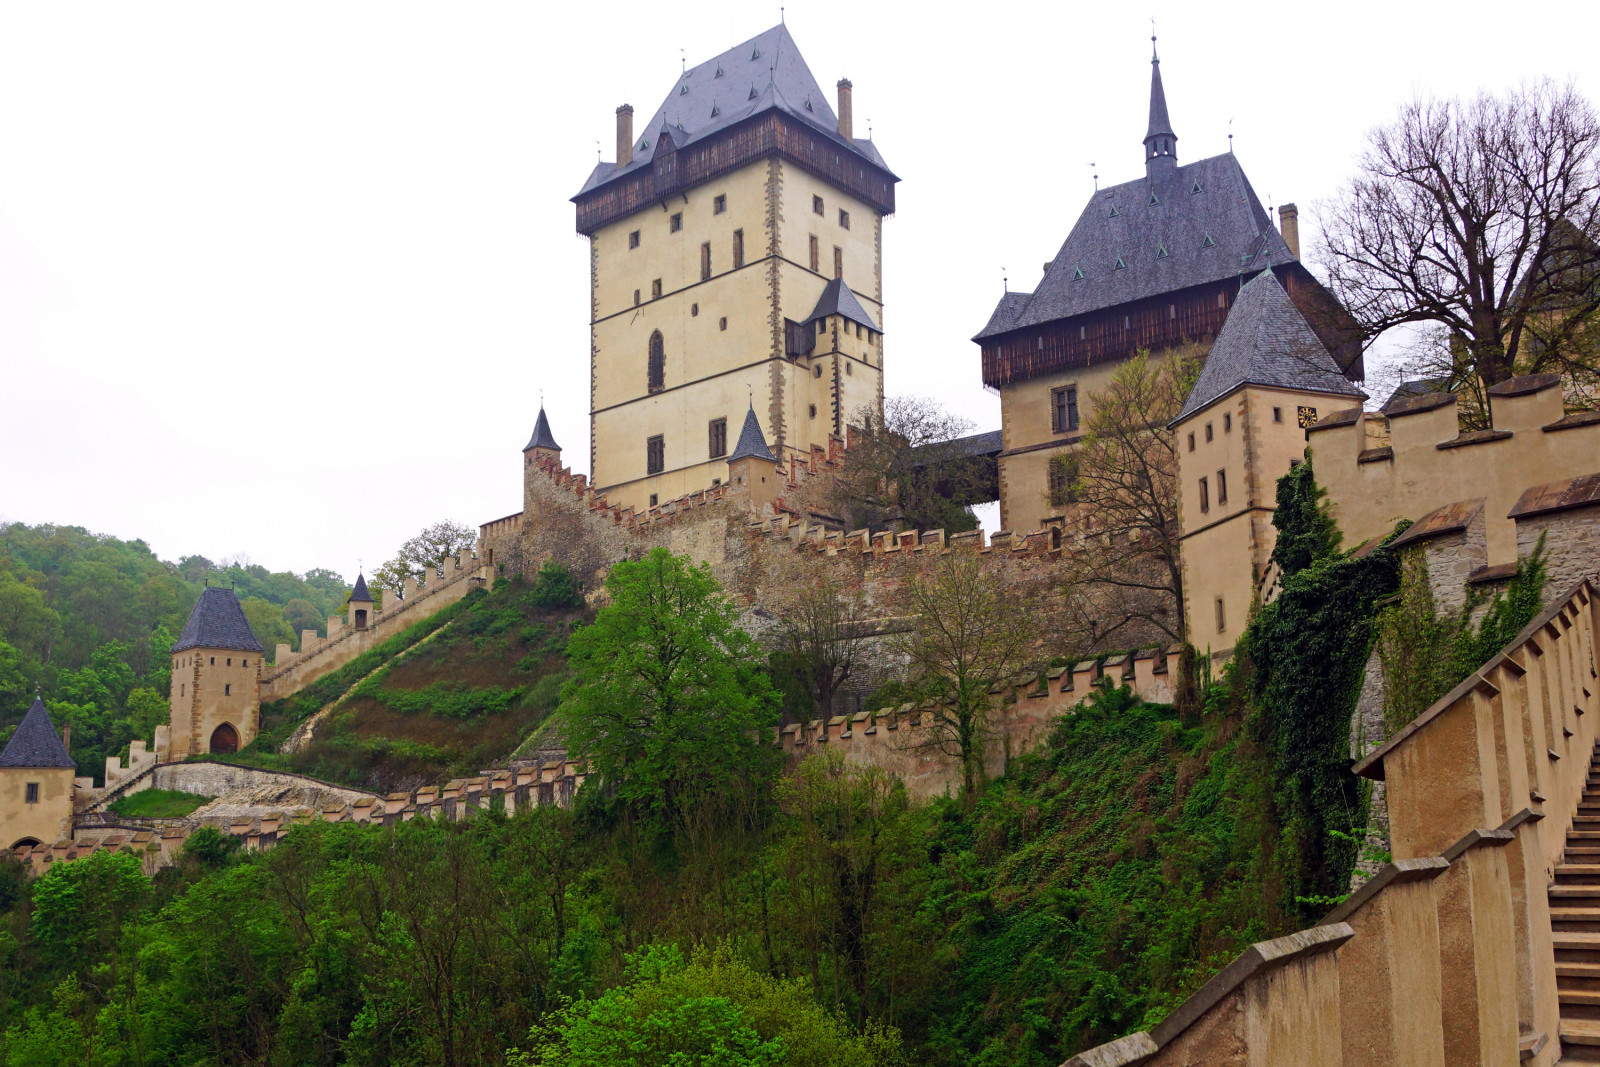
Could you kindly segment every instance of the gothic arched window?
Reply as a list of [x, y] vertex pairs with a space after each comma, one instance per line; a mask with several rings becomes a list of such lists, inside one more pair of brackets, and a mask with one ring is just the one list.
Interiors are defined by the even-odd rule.
[[653, 392], [660, 391], [664, 386], [664, 344], [663, 335], [658, 331], [654, 331], [649, 339], [648, 366], [648, 391]]

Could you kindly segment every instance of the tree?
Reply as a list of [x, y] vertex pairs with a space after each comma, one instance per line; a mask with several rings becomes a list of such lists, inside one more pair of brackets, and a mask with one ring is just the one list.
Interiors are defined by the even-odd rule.
[[1105, 388], [1091, 395], [1085, 436], [1078, 449], [1052, 461], [1071, 465], [1067, 494], [1087, 536], [1071, 557], [1074, 580], [1088, 596], [1075, 598], [1074, 610], [1082, 616], [1089, 642], [1098, 643], [1137, 623], [1152, 626], [1174, 640], [1185, 639], [1183, 584], [1178, 521], [1178, 466], [1176, 433], [1167, 425], [1177, 416], [1199, 369], [1196, 351], [1186, 348], [1156, 360], [1143, 350], [1116, 369]]
[[839, 585], [822, 577], [801, 585], [791, 599], [779, 609], [778, 642], [785, 662], [810, 697], [815, 715], [825, 718], [831, 715], [836, 692], [856, 673], [875, 629], [868, 618], [868, 606], [858, 584]]
[[547, 560], [536, 574], [529, 596], [531, 602], [537, 606], [552, 609], [581, 607], [585, 602], [576, 580], [568, 569], [554, 560]]
[[300, 633], [305, 630], [319, 631], [324, 622], [324, 618], [318, 612], [315, 605], [305, 598], [297, 597], [288, 601], [283, 608], [283, 614], [286, 622], [292, 630], [297, 644]]
[[982, 461], [963, 456], [955, 442], [971, 429], [969, 421], [948, 412], [931, 399], [903, 395], [888, 397], [881, 412], [862, 407], [852, 419], [849, 461], [836, 477], [826, 502], [851, 528], [886, 529], [901, 523], [908, 528], [960, 531], [976, 528], [977, 523], [968, 506], [974, 496], [992, 499], [977, 489], [986, 481]]
[[278, 605], [259, 597], [251, 596], [242, 599], [241, 608], [257, 640], [269, 654], [274, 654], [277, 643], [292, 644], [297, 636], [290, 628], [283, 611]]
[[444, 561], [471, 550], [476, 543], [477, 531], [471, 527], [446, 520], [428, 526], [401, 546], [395, 558], [378, 569], [375, 574], [383, 588], [398, 589], [404, 578], [409, 577], [416, 581], [422, 581], [425, 568], [440, 568]]
[[1036, 658], [1041, 598], [1026, 586], [1000, 584], [973, 552], [953, 551], [942, 555], [923, 571], [910, 575], [901, 589], [905, 612], [916, 619], [913, 629], [894, 643], [906, 656], [913, 673], [919, 675], [936, 696], [929, 746], [961, 762], [965, 797], [970, 805], [985, 776], [985, 753], [996, 732], [994, 698], [990, 689], [1013, 679]]
[[1497, 97], [1484, 94], [1470, 101], [1417, 99], [1403, 107], [1394, 123], [1372, 130], [1356, 176], [1324, 210], [1323, 236], [1330, 286], [1372, 338], [1393, 327], [1417, 324], [1435, 327], [1419, 370], [1444, 374], [1447, 387], [1475, 381], [1491, 386], [1520, 373], [1560, 371], [1594, 380], [1593, 325], [1600, 307], [1600, 125], [1590, 104], [1572, 87], [1542, 81]]
[[772, 749], [769, 731], [776, 719], [776, 697], [758, 662], [754, 640], [737, 625], [737, 611], [723, 595], [708, 568], [656, 547], [641, 560], [615, 564], [604, 586], [611, 601], [599, 611], [593, 624], [577, 630], [568, 641], [568, 654], [573, 674], [558, 710], [567, 744], [627, 802], [658, 811], [674, 819], [694, 794], [707, 792], [767, 766]]

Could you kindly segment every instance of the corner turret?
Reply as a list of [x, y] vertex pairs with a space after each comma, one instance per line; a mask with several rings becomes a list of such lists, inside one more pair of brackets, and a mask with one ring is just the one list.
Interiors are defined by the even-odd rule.
[[528, 512], [533, 506], [532, 481], [542, 461], [550, 460], [559, 468], [561, 460], [561, 447], [554, 440], [542, 402], [532, 436], [523, 450], [524, 460], [524, 513]]
[[38, 695], [0, 755], [0, 848], [15, 849], [50, 843], [71, 835], [75, 765]]
[[728, 459], [729, 483], [736, 492], [749, 492], [749, 504], [752, 510], [759, 510], [776, 499], [778, 495], [778, 462], [768, 446], [752, 404], [748, 410], [736, 447]]

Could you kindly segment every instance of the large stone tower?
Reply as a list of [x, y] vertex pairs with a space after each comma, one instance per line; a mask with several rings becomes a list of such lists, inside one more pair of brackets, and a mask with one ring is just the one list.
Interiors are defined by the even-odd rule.
[[164, 732], [158, 727], [156, 745], [159, 761], [167, 762], [198, 754], [235, 752], [255, 739], [259, 723], [259, 679], [264, 651], [253, 633], [233, 591], [209, 586], [204, 590], [172, 650], [169, 723]]
[[881, 408], [883, 355], [881, 258], [882, 218], [894, 210], [895, 178], [869, 139], [854, 137], [850, 81], [839, 81], [836, 114], [782, 24], [684, 73], [635, 138], [631, 105], [617, 111], [617, 161], [599, 164], [576, 197], [578, 230], [591, 241], [591, 481], [614, 504], [642, 509], [722, 480], [741, 414], [738, 406], [752, 403], [778, 462], [827, 442], [862, 408]]

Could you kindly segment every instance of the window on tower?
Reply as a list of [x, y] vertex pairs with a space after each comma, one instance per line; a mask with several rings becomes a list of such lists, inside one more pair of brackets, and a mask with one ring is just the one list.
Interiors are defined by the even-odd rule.
[[682, 228], [682, 212], [675, 213], [670, 216], [669, 226], [670, 232], [679, 232]]
[[733, 265], [736, 270], [744, 265], [745, 259], [744, 235], [742, 228], [733, 232]]
[[662, 279], [653, 279], [651, 285], [652, 299], [659, 299], [663, 293]]
[[849, 212], [843, 209], [839, 209], [839, 225], [846, 230], [850, 229], [850, 219]]
[[664, 469], [664, 438], [661, 434], [647, 438], [647, 473], [653, 475], [661, 473]]
[[1069, 386], [1052, 390], [1052, 427], [1054, 432], [1061, 433], [1076, 431], [1079, 427], [1079, 413], [1076, 386]]
[[630, 232], [628, 238], [628, 247], [631, 249], [638, 248], [640, 244], [640, 231], [636, 230]]
[[714, 199], [714, 214], [720, 214], [725, 212], [726, 208], [726, 195], [717, 195]]
[[712, 419], [709, 425], [709, 456], [714, 459], [724, 456], [727, 451], [727, 422], [726, 418]]
[[843, 269], [842, 248], [835, 246], [833, 250], [834, 274], [834, 278], [842, 278]]
[[708, 241], [701, 245], [700, 268], [700, 272], [701, 280], [708, 280], [711, 276], [712, 271], [711, 260], [711, 245]]
[[820, 216], [825, 214], [825, 207], [823, 197], [814, 194], [813, 201], [813, 207], [814, 213]]
[[810, 235], [809, 239], [810, 269], [814, 272], [820, 272], [820, 246], [818, 237], [815, 235]]
[[654, 331], [649, 339], [648, 348], [647, 385], [649, 392], [656, 392], [664, 388], [664, 340], [660, 331]]

